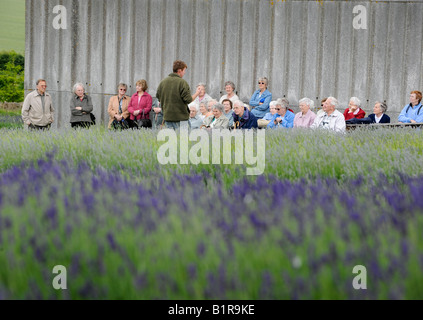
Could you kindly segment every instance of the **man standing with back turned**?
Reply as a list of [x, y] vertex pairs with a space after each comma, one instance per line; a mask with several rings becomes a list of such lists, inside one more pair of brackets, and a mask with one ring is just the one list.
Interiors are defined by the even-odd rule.
[[166, 127], [170, 129], [189, 128], [189, 122], [190, 112], [187, 105], [192, 102], [199, 94], [200, 88], [198, 87], [194, 95], [191, 96], [189, 84], [183, 79], [182, 79], [185, 74], [187, 67], [186, 63], [180, 60], [176, 60], [173, 64], [173, 73], [169, 74], [169, 76], [161, 81], [158, 87], [156, 95], [157, 98], [160, 102]]
[[46, 81], [43, 79], [38, 79], [36, 83], [37, 89], [27, 95], [24, 101], [21, 113], [24, 124], [28, 125], [29, 129], [36, 130], [48, 130], [53, 122], [54, 109], [53, 109], [51, 96], [46, 91]]

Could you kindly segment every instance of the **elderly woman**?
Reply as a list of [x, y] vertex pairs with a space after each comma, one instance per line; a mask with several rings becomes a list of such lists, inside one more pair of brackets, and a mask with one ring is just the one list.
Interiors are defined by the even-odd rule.
[[130, 97], [126, 95], [127, 85], [121, 82], [118, 86], [118, 93], [116, 96], [112, 96], [109, 101], [108, 110], [109, 118], [108, 129], [124, 129], [128, 127], [127, 120], [125, 120], [129, 117], [128, 104], [129, 106]]
[[74, 96], [72, 98], [70, 104], [71, 115], [70, 122], [72, 128], [76, 128], [80, 127], [85, 128], [89, 128], [93, 123], [91, 116], [91, 113], [93, 110], [92, 98], [85, 94], [85, 89], [82, 83], [76, 83], [73, 87]]
[[258, 127], [261, 128], [266, 128], [268, 124], [269, 124], [273, 117], [276, 113], [276, 107], [277, 101], [271, 101], [269, 105], [269, 108], [270, 112], [266, 114], [263, 118], [258, 120]]
[[267, 128], [271, 129], [272, 128], [291, 128], [293, 127], [293, 123], [295, 116], [295, 114], [289, 110], [288, 109], [288, 104], [287, 100], [278, 99], [276, 105], [276, 109], [277, 113], [275, 114], [270, 122], [267, 127]]
[[229, 122], [228, 118], [224, 115], [224, 107], [222, 104], [218, 103], [214, 105], [213, 105], [212, 109], [213, 115], [206, 118], [204, 122], [204, 126], [207, 128], [218, 129], [228, 129], [229, 127]]
[[228, 118], [229, 122], [229, 127], [232, 127], [233, 125], [233, 112], [234, 114], [233, 108], [233, 104], [231, 100], [229, 99], [224, 99], [222, 105], [223, 103], [224, 109], [224, 115]]
[[203, 121], [197, 113], [197, 109], [195, 104], [190, 104], [189, 108], [190, 110], [190, 116], [189, 121], [191, 129], [198, 129], [202, 127], [204, 123]]
[[219, 101], [219, 103], [223, 104], [223, 102], [226, 98], [227, 99], [231, 100], [232, 103], [239, 99], [239, 98], [235, 93], [235, 84], [231, 81], [227, 81], [225, 84], [225, 88], [226, 94], [221, 97]]
[[234, 116], [233, 114], [234, 122], [234, 129], [247, 129], [258, 128], [257, 119], [252, 112], [249, 111], [247, 107], [245, 107], [243, 102], [241, 100], [237, 100], [234, 104]]
[[143, 79], [136, 82], [136, 93], [132, 95], [128, 108], [130, 116], [130, 123], [131, 127], [137, 128], [138, 126], [135, 122], [142, 119], [149, 119], [149, 114], [152, 108], [152, 96], [145, 91], [148, 89], [147, 81]]
[[423, 122], [423, 110], [421, 101], [422, 99], [422, 92], [418, 91], [412, 91], [410, 94], [410, 104], [406, 105], [403, 109], [398, 118], [398, 122], [403, 123], [416, 123]]
[[206, 93], [206, 84], [204, 83], [199, 83], [196, 88], [199, 93], [199, 94], [195, 99], [194, 101], [199, 108], [201, 102], [207, 102], [213, 99]]
[[353, 118], [360, 119], [364, 118], [365, 114], [365, 111], [360, 108], [361, 104], [361, 101], [356, 97], [352, 97], [349, 102], [349, 108], [345, 109], [344, 114], [345, 120], [349, 120]]
[[265, 77], [263, 77], [258, 79], [259, 90], [255, 91], [249, 102], [250, 106], [254, 109], [251, 111], [257, 119], [264, 118], [265, 114], [269, 112], [269, 105], [272, 99], [272, 94], [267, 90], [268, 84], [268, 79]]
[[373, 109], [373, 114], [371, 114], [367, 117], [371, 119], [371, 123], [390, 123], [390, 117], [385, 114], [387, 110], [387, 106], [386, 103], [380, 102], [377, 101]]
[[205, 102], [201, 102], [199, 106], [199, 115], [200, 117], [203, 121], [208, 117], [212, 115], [212, 113], [208, 111], [207, 101], [203, 101]]
[[311, 127], [316, 117], [316, 114], [310, 109], [314, 109], [314, 103], [311, 99], [307, 98], [304, 98], [299, 101], [299, 107], [301, 111], [295, 115], [294, 122], [294, 128], [302, 127], [307, 128]]

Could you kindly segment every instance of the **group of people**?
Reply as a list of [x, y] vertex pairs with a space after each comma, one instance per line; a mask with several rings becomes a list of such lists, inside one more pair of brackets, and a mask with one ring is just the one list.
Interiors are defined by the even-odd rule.
[[[154, 99], [147, 91], [148, 87], [146, 80], [136, 81], [136, 92], [131, 96], [126, 95], [128, 86], [122, 82], [118, 86], [118, 93], [110, 98], [108, 109], [109, 118], [108, 129], [121, 129], [145, 127], [152, 127], [152, 120], [156, 127], [177, 129], [181, 128], [238, 129], [267, 128], [321, 128], [344, 132], [347, 123], [390, 123], [390, 117], [386, 114], [387, 108], [386, 103], [378, 101], [374, 104], [373, 113], [366, 117], [360, 101], [356, 96], [351, 98], [347, 109], [342, 113], [337, 110], [339, 103], [333, 96], [321, 100], [321, 109], [316, 114], [313, 100], [305, 97], [299, 101], [300, 112], [296, 114], [289, 107], [289, 101], [283, 98], [272, 101], [272, 95], [268, 88], [268, 78], [258, 78], [258, 89], [253, 94], [248, 105], [241, 101], [236, 93], [234, 83], [230, 81], [225, 83], [225, 93], [218, 102], [206, 93], [206, 85], [202, 83], [198, 84], [194, 93], [191, 93], [189, 85], [183, 78], [188, 67], [185, 62], [178, 60], [173, 63], [173, 72], [160, 82]], [[25, 124], [31, 129], [49, 129], [54, 120], [54, 112], [51, 96], [46, 91], [46, 80], [40, 79], [36, 81], [37, 89], [26, 96], [22, 109], [22, 117]], [[70, 122], [73, 128], [81, 127], [88, 128], [95, 122], [92, 99], [86, 93], [82, 83], [76, 83], [73, 88], [73, 94], [70, 104], [71, 117]], [[423, 122], [422, 95], [421, 91], [412, 91], [410, 95], [410, 103], [404, 107], [398, 118], [399, 123], [416, 123]], [[154, 118], [149, 119], [151, 110]]]

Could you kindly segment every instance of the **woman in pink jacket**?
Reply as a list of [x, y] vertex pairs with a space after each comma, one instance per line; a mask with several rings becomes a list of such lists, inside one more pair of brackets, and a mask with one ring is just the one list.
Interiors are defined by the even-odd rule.
[[148, 87], [146, 80], [143, 79], [136, 82], [136, 88], [137, 92], [132, 95], [128, 108], [130, 116], [130, 125], [133, 127], [137, 127], [135, 120], [145, 119], [149, 119], [149, 114], [152, 108], [152, 97], [146, 91]]

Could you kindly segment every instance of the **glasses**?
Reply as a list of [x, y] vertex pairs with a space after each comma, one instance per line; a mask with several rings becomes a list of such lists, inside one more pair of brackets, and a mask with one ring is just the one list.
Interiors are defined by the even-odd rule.
[[258, 82], [259, 86], [261, 84], [266, 84], [263, 82]]
[[275, 110], [280, 111], [282, 109], [280, 108], [275, 108]]
[[125, 91], [126, 93], [126, 89], [122, 88], [118, 89], [121, 91]]

